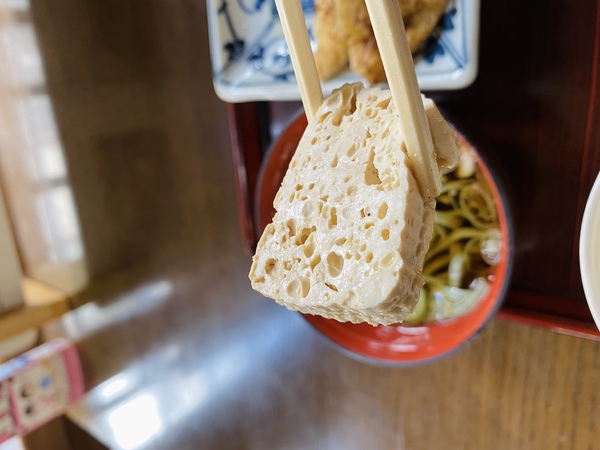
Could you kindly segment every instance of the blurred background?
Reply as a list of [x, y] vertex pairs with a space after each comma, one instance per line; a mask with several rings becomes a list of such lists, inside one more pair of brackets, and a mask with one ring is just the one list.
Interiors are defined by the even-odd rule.
[[258, 104], [234, 107], [216, 98], [209, 52], [206, 2], [197, 0], [0, 0], [0, 363], [51, 338], [65, 337], [75, 343], [81, 358], [87, 395], [58, 419], [28, 436], [26, 442], [10, 441], [5, 448], [228, 449], [337, 448], [476, 449], [594, 448], [600, 433], [594, 419], [600, 411], [600, 349], [579, 279], [576, 244], [584, 202], [600, 166], [597, 120], [600, 95], [596, 89], [600, 27], [600, 2], [551, 1], [544, 9], [514, 1], [482, 5], [480, 74], [472, 87], [462, 91], [432, 93], [452, 119], [494, 152], [517, 203], [517, 257], [514, 282], [502, 318], [496, 320], [465, 349], [432, 365], [399, 370], [360, 363], [331, 346], [300, 317], [253, 292], [247, 278], [250, 262], [237, 204], [236, 179], [254, 183], [257, 175], [240, 170], [239, 129], [249, 122], [268, 118], [271, 135], [252, 136], [266, 147], [300, 103]]
[[3, 184], [17, 229], [17, 243], [22, 254], [26, 274], [75, 290], [87, 281], [125, 267], [194, 254], [209, 240], [220, 240], [220, 236], [204, 236], [197, 231], [207, 213], [228, 226], [218, 210], [233, 187], [225, 106], [213, 93], [206, 32], [206, 6], [201, 2], [73, 2], [39, 3], [24, 1], [3, 2], [2, 15], [3, 150], [2, 157]]

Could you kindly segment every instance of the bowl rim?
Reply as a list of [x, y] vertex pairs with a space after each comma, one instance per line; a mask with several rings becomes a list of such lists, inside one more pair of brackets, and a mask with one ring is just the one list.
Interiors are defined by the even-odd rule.
[[[509, 200], [502, 178], [490, 163], [489, 158], [482, 154], [472, 142], [466, 139], [462, 133], [455, 125], [450, 123], [460, 140], [474, 153], [478, 163], [484, 173], [486, 180], [490, 185], [497, 208], [506, 251], [503, 271], [503, 278], [498, 281], [496, 293], [493, 303], [486, 315], [480, 320], [478, 326], [462, 340], [448, 349], [434, 355], [420, 358], [403, 360], [380, 358], [351, 349], [335, 339], [320, 326], [320, 322], [329, 320], [318, 316], [303, 315], [304, 319], [314, 328], [323, 339], [344, 354], [358, 361], [380, 366], [393, 367], [412, 367], [436, 361], [448, 357], [468, 345], [489, 323], [499, 310], [509, 288], [513, 270], [515, 241], [514, 223]], [[288, 139], [304, 132], [305, 126], [301, 128], [302, 132], [298, 133], [298, 128], [306, 119], [301, 108], [299, 113], [295, 114], [286, 125], [278, 138], [272, 142], [265, 154], [257, 180], [255, 200], [255, 217], [257, 233], [262, 233], [261, 206], [265, 206], [262, 201], [261, 193], [265, 184], [268, 165], [273, 163], [273, 156], [280, 146]], [[443, 322], [447, 323], [459, 321], [464, 315]], [[432, 322], [437, 325], [442, 322]]]
[[600, 327], [600, 279], [598, 275], [600, 272], [600, 257], [595, 249], [600, 249], [600, 172], [596, 178], [585, 206], [580, 233], [579, 252], [580, 271], [585, 297], [597, 327]]

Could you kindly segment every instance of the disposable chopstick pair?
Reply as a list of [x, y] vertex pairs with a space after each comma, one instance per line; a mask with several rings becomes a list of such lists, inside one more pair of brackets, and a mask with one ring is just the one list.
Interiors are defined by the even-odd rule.
[[[431, 136], [423, 105], [412, 58], [406, 36], [398, 0], [365, 0], [367, 8], [389, 85], [393, 102], [399, 117], [399, 125], [405, 139], [406, 149], [424, 199], [434, 199], [441, 191], [441, 184]], [[301, 93], [301, 97], [308, 119], [312, 120], [323, 100], [320, 83], [304, 17], [299, 0], [276, 0], [277, 9], [280, 16], [284, 33]]]

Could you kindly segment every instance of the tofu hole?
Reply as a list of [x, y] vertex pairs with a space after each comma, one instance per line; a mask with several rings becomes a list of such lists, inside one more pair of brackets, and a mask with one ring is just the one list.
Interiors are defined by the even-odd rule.
[[313, 232], [317, 229], [314, 225], [313, 227], [309, 228], [303, 228], [298, 236], [296, 236], [295, 242], [297, 246], [304, 245], [308, 238], [311, 234]]
[[342, 273], [344, 265], [344, 259], [338, 254], [332, 251], [327, 257], [327, 261], [328, 271], [331, 276], [335, 278], [339, 276]]
[[387, 202], [385, 202], [381, 204], [378, 210], [377, 216], [380, 220], [385, 218], [387, 214], [388, 210], [388, 206]]
[[288, 233], [290, 237], [294, 237], [296, 234], [296, 223], [295, 219], [290, 219], [286, 222], [286, 226], [288, 230]]
[[303, 251], [306, 257], [309, 258], [313, 255], [315, 250], [315, 245], [314, 240], [311, 235], [306, 241], [303, 248]]
[[290, 282], [287, 287], [286, 291], [289, 296], [296, 298], [301, 297], [305, 299], [310, 291], [310, 281], [305, 277], [298, 277]]
[[374, 185], [381, 184], [382, 182], [379, 176], [378, 170], [374, 163], [375, 154], [373, 150], [371, 150], [370, 156], [365, 169], [365, 173], [364, 177], [366, 185]]
[[352, 144], [348, 149], [347, 152], [347, 156], [351, 158], [355, 155], [357, 151], [357, 147], [356, 144]]
[[391, 100], [391, 98], [387, 98], [379, 102], [376, 106], [377, 108], [382, 109], [387, 109], [390, 104]]
[[330, 111], [328, 111], [322, 115], [318, 118], [318, 123], [322, 123], [333, 113]]
[[389, 253], [384, 257], [382, 261], [382, 265], [383, 267], [387, 267], [391, 266], [394, 262], [396, 258], [395, 253], [391, 252], [392, 253]]
[[370, 118], [376, 118], [378, 114], [378, 110], [376, 109], [369, 108], [365, 111], [365, 115]]
[[337, 287], [335, 285], [325, 282], [326, 287], [327, 287], [333, 291], [338, 292], [339, 292]]
[[331, 207], [329, 211], [329, 215], [328, 228], [331, 229], [338, 225], [337, 216], [337, 210], [335, 207]]
[[317, 206], [316, 206], [314, 201], [308, 201], [303, 205], [301, 213], [304, 217], [308, 218], [312, 217], [315, 213], [317, 209]]
[[337, 154], [335, 154], [331, 162], [331, 168], [336, 168], [338, 164], [338, 158]]
[[275, 259], [271, 258], [267, 260], [265, 264], [265, 272], [268, 276], [274, 270], [277, 264], [277, 262]]

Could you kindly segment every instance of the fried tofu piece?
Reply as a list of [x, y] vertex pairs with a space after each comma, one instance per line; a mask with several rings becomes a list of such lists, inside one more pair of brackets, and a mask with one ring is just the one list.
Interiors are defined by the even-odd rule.
[[[403, 150], [405, 137], [397, 124], [398, 116], [389, 91], [375, 87], [367, 89], [359, 82], [338, 87], [323, 103], [303, 134], [273, 203], [276, 213], [258, 243], [249, 275], [253, 288], [292, 310], [346, 322], [390, 325], [399, 323], [413, 311], [419, 299], [423, 278], [421, 272], [433, 229], [435, 202], [421, 194], [411, 162]], [[443, 118], [432, 100], [422, 97], [439, 169], [444, 172], [459, 163], [460, 147], [453, 130]]]

